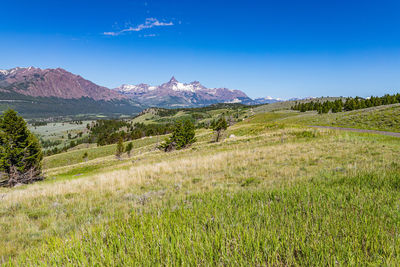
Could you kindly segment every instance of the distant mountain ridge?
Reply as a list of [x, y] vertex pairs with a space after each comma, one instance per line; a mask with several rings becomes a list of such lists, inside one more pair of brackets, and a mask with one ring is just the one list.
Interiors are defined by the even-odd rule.
[[78, 99], [83, 97], [87, 97], [97, 101], [102, 100], [108, 101], [114, 99], [124, 99], [125, 97], [105, 87], [97, 85], [90, 81], [85, 79], [78, 75], [73, 74], [61, 68], [53, 69], [43, 69], [31, 67], [27, 68], [21, 68], [17, 67], [9, 70], [0, 70], [0, 91], [7, 92], [14, 92], [20, 94], [36, 97], [53, 97], [67, 99]]
[[158, 86], [153, 86], [146, 84], [131, 85], [125, 84], [113, 90], [96, 84], [61, 68], [51, 69], [43, 69], [32, 67], [25, 68], [17, 67], [9, 70], [0, 70], [0, 107], [3, 111], [5, 106], [18, 108], [26, 113], [35, 113], [36, 109], [47, 116], [64, 114], [101, 113], [101, 108], [105, 109], [107, 114], [113, 113], [131, 115], [149, 107], [175, 108], [190, 107], [200, 107], [220, 103], [239, 103], [249, 105], [265, 104], [279, 102], [283, 99], [268, 97], [252, 99], [240, 90], [233, 90], [226, 88], [207, 88], [198, 81], [183, 83], [172, 77], [169, 81]]
[[207, 88], [197, 81], [189, 83], [182, 83], [178, 81], [173, 76], [170, 81], [157, 86], [153, 86], [146, 84], [130, 85], [126, 84], [114, 89], [116, 91], [123, 95], [149, 106], [168, 107], [190, 107], [203, 106], [218, 103], [249, 103], [253, 100], [248, 97], [245, 93], [239, 90], [233, 90], [225, 88]]
[[97, 85], [94, 83], [60, 68], [54, 69], [43, 69], [31, 67], [27, 68], [18, 68], [20, 67], [7, 70], [0, 70], [0, 112], [8, 108], [13, 108], [26, 118], [47, 118], [91, 114], [91, 116], [100, 115], [108, 116], [133, 115], [142, 111], [145, 107], [122, 95], [105, 87]]

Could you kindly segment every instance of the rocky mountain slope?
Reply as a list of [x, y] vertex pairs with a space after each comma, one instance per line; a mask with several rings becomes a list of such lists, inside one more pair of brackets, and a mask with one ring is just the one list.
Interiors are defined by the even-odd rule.
[[0, 70], [0, 112], [9, 108], [13, 108], [26, 118], [48, 118], [64, 116], [77, 115], [81, 116], [86, 114], [111, 116], [130, 115], [136, 114], [145, 108], [140, 104], [120, 94], [105, 87], [100, 86], [79, 76], [60, 68], [54, 69], [42, 69], [30, 67], [28, 68], [15, 68], [8, 70]]
[[0, 91], [5, 92], [10, 92], [37, 97], [53, 97], [67, 99], [78, 99], [83, 97], [87, 97], [97, 101], [98, 100], [103, 100], [108, 101], [112, 99], [122, 99], [126, 98], [122, 95], [105, 87], [97, 85], [92, 82], [85, 79], [78, 75], [75, 75], [61, 68], [53, 69], [43, 69], [31, 67], [27, 68], [15, 68], [8, 70], [0, 70]]

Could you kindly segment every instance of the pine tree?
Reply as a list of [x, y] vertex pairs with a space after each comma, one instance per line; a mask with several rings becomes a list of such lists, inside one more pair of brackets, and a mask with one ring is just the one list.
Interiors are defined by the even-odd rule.
[[128, 155], [128, 157], [130, 157], [132, 149], [133, 149], [133, 143], [131, 142], [129, 143], [128, 143], [125, 149], [125, 153], [126, 151]]
[[116, 153], [116, 157], [120, 159], [123, 152], [124, 152], [124, 148], [123, 139], [121, 138], [119, 138], [117, 145]]
[[20, 116], [13, 110], [7, 110], [0, 118], [0, 171], [10, 175], [11, 171], [15, 175], [23, 175], [29, 171], [33, 177], [41, 174], [42, 165], [41, 164], [43, 157], [41, 146], [37, 138], [28, 130], [27, 125], [23, 118]]
[[193, 122], [189, 120], [185, 120], [187, 121], [177, 121], [174, 126], [174, 128], [172, 134], [169, 138], [166, 139], [164, 143], [160, 145], [160, 148], [164, 149], [166, 152], [170, 151], [174, 149], [181, 149], [185, 148], [189, 146], [196, 141], [195, 134], [195, 128]]
[[184, 146], [190, 145], [190, 144], [194, 143], [196, 139], [195, 138], [195, 127], [193, 123], [189, 120], [186, 120], [183, 124], [183, 130], [184, 142]]
[[221, 134], [222, 131], [227, 129], [228, 125], [226, 120], [225, 117], [221, 117], [215, 124], [215, 127], [214, 125], [213, 129], [216, 133], [216, 142], [220, 142], [219, 141]]

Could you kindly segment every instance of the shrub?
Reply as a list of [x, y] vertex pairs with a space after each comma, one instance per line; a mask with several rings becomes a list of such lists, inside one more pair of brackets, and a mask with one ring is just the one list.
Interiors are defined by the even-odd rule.
[[304, 130], [306, 131], [296, 132], [295, 131], [294, 135], [299, 138], [313, 138], [317, 137], [317, 133], [314, 131], [310, 131]]

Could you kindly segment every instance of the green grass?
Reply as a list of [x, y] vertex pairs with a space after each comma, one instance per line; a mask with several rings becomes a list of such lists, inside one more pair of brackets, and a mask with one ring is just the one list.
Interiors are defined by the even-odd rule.
[[273, 112], [261, 113], [254, 115], [242, 122], [243, 123], [266, 123], [275, 122], [285, 118], [296, 116], [299, 114], [297, 112], [285, 111], [283, 112]]
[[[85, 162], [83, 156], [87, 151], [88, 155], [88, 160], [93, 160], [99, 158], [108, 156], [115, 155], [116, 147], [116, 143], [115, 144], [97, 147], [85, 148], [64, 153], [58, 154], [51, 156], [45, 158], [44, 163], [45, 168], [48, 169], [59, 167], [67, 166], [79, 163]], [[155, 144], [154, 145], [158, 142], [156, 141], [162, 142], [164, 139], [163, 135], [157, 138], [157, 137], [138, 139], [132, 141], [133, 145], [133, 150], [144, 146]], [[125, 146], [128, 142], [125, 142]]]
[[[133, 155], [120, 161], [114, 157], [115, 146], [95, 147], [54, 155], [45, 159], [46, 173], [50, 174], [47, 181], [10, 189], [0, 187], [0, 264], [6, 264], [10, 256], [10, 265], [94, 266], [171, 265], [307, 266], [346, 265], [398, 266], [400, 262], [400, 143], [398, 138], [371, 134], [343, 132], [294, 126], [290, 120], [299, 118], [296, 112], [287, 111], [264, 114], [257, 114], [228, 128], [221, 143], [212, 142], [213, 131], [201, 129], [196, 132], [197, 142], [188, 149], [166, 153], [154, 149], [157, 141], [156, 137], [135, 140]], [[84, 163], [82, 156], [87, 151], [90, 160]]]
[[35, 126], [29, 125], [29, 129], [34, 133], [37, 135], [47, 139], [61, 139], [62, 135], [66, 140], [67, 136], [67, 131], [72, 133], [70, 134], [74, 135], [78, 132], [85, 132], [86, 130], [86, 125], [92, 123], [92, 121], [83, 121], [82, 124], [78, 124], [66, 122], [61, 123], [61, 122], [48, 123], [47, 125], [41, 126]]
[[[49, 241], [45, 247], [19, 260], [21, 264], [38, 264], [45, 262], [57, 266], [70, 264], [75, 265], [99, 265], [104, 266], [125, 265], [172, 265], [244, 265], [298, 265], [302, 266], [351, 265], [396, 265], [400, 263], [400, 210], [398, 200], [400, 196], [400, 176], [398, 172], [377, 173], [369, 173], [348, 177], [341, 175], [328, 175], [275, 189], [264, 189], [250, 188], [234, 192], [223, 190], [217, 190], [207, 193], [190, 195], [181, 199], [165, 201], [162, 206], [152, 205], [146, 208], [134, 208], [126, 220], [121, 214], [114, 222], [86, 229], [83, 233], [67, 240], [56, 238]], [[254, 184], [253, 180], [247, 180], [246, 187]]]
[[290, 123], [295, 123], [305, 125], [333, 126], [338, 127], [344, 127], [364, 129], [385, 131], [400, 132], [400, 107], [399, 103], [394, 105], [382, 106], [360, 110], [330, 114], [325, 114], [319, 115], [314, 112], [306, 113], [297, 113], [300, 115], [282, 120], [283, 122]]

